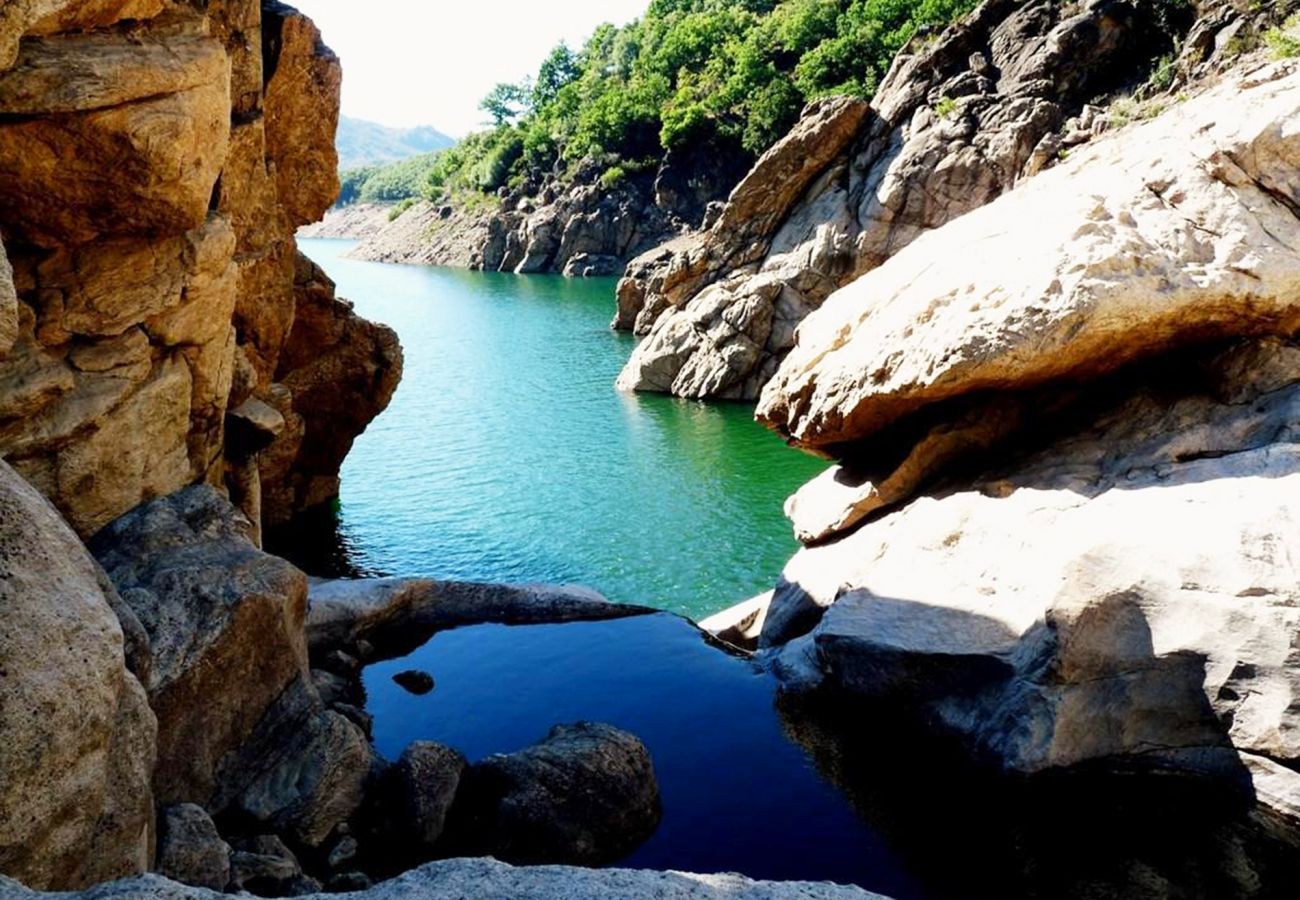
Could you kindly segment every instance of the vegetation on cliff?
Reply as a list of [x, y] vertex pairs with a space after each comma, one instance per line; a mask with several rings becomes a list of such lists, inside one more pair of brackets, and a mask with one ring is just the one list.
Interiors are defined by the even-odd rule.
[[[835, 92], [870, 97], [898, 50], [917, 34], [944, 25], [973, 8], [977, 0], [652, 0], [644, 17], [623, 27], [602, 24], [579, 51], [558, 45], [532, 78], [495, 87], [481, 105], [494, 124], [446, 151], [371, 172], [346, 173], [342, 203], [358, 200], [394, 201], [413, 196], [490, 192], [525, 181], [530, 173], [563, 172], [584, 158], [598, 158], [606, 170], [634, 170], [671, 152], [714, 145], [755, 158], [790, 129], [807, 100]], [[417, 169], [427, 174], [418, 185]]]

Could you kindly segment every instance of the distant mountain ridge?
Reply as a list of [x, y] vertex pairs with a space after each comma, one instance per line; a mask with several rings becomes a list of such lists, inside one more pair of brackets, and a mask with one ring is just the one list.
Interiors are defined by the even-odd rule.
[[411, 128], [396, 128], [365, 120], [341, 115], [336, 138], [340, 170], [344, 171], [358, 167], [396, 161], [420, 154], [453, 146], [455, 139], [430, 126], [422, 126]]

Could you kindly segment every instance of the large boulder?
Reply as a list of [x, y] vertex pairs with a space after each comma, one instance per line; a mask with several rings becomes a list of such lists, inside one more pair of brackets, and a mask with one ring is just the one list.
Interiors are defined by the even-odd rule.
[[712, 228], [664, 255], [659, 263], [627, 273], [637, 283], [622, 286], [618, 323], [647, 335], [618, 379], [620, 389], [670, 392], [680, 396], [754, 400], [793, 344], [795, 328], [834, 291], [877, 266], [921, 235], [989, 202], [1057, 158], [1035, 152], [1062, 131], [1086, 140], [1093, 115], [1087, 101], [1143, 77], [1152, 60], [1171, 50], [1170, 38], [1154, 27], [1153, 11], [1144, 5], [1098, 0], [1066, 5], [1049, 0], [988, 0], [940, 36], [920, 35], [899, 54], [868, 111], [844, 99], [812, 106], [791, 134], [767, 154], [741, 184]]
[[88, 553], [51, 505], [5, 463], [0, 462], [0, 747], [0, 872], [39, 889], [71, 889], [148, 870], [153, 854], [154, 811], [150, 783], [154, 756], [156, 723], [140, 684], [127, 669], [122, 629], [113, 611], [114, 591]]
[[251, 541], [251, 524], [211, 487], [199, 485], [142, 506], [104, 528], [90, 544], [129, 607], [149, 634], [153, 667], [146, 687], [159, 723], [158, 762], [154, 782], [160, 803], [209, 802], [217, 785], [218, 770], [224, 759], [243, 745], [268, 710], [307, 668], [304, 632], [307, 578], [290, 564], [259, 551]]
[[801, 326], [795, 348], [762, 396], [758, 417], [804, 446], [823, 448], [865, 438], [927, 406], [984, 391], [1011, 392], [1055, 381], [1077, 382], [1102, 375], [1138, 359], [1217, 337], [1291, 333], [1300, 323], [1295, 298], [1300, 285], [1295, 249], [1300, 243], [1300, 225], [1292, 199], [1300, 189], [1300, 73], [1289, 63], [1240, 76], [1129, 131], [1090, 146], [1002, 199], [920, 239], [889, 262], [840, 291]]
[[468, 767], [465, 757], [453, 748], [430, 742], [415, 742], [406, 749], [398, 760], [384, 771], [368, 797], [371, 838], [374, 851], [395, 862], [402, 869], [434, 858], [458, 789]]
[[470, 768], [458, 799], [452, 836], [474, 852], [512, 862], [534, 864], [563, 862], [587, 865], [606, 864], [630, 852], [652, 834], [661, 816], [659, 792], [648, 751], [638, 738], [605, 724], [582, 723], [555, 727], [543, 742], [513, 754], [492, 756]]

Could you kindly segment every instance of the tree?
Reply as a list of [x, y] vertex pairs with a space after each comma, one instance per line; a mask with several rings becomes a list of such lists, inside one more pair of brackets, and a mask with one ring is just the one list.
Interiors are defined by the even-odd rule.
[[553, 102], [564, 87], [578, 79], [582, 72], [578, 57], [565, 43], [561, 42], [551, 52], [540, 66], [532, 94], [533, 109], [540, 109]]
[[522, 84], [498, 83], [481, 102], [479, 108], [490, 115], [493, 126], [498, 127], [514, 121], [527, 113], [530, 109], [532, 94], [531, 85], [526, 81]]

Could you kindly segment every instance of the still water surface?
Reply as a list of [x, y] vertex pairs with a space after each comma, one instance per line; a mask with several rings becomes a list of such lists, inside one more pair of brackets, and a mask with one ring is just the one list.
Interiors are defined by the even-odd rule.
[[612, 386], [636, 339], [609, 331], [615, 280], [512, 275], [361, 262], [343, 258], [352, 241], [301, 240], [302, 250], [324, 268], [362, 315], [394, 327], [405, 346], [405, 376], [388, 411], [358, 440], [343, 469], [339, 532], [350, 563], [363, 573], [488, 581], [578, 583], [594, 586], [613, 600], [651, 605], [699, 618], [769, 588], [796, 545], [781, 510], [784, 499], [825, 464], [792, 450], [754, 421], [748, 405], [707, 405], [660, 396], [619, 394]]

